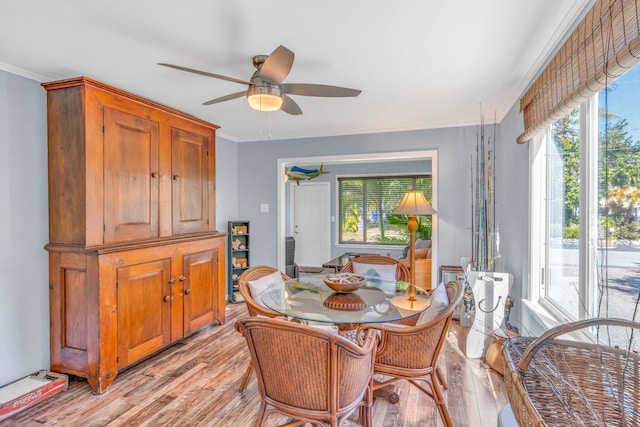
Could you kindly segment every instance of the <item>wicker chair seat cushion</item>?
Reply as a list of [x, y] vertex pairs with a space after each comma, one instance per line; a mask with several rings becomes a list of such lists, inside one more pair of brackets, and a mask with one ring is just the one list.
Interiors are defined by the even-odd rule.
[[[319, 314], [314, 314], [314, 318], [319, 320], [311, 320], [301, 321], [301, 323], [314, 328], [318, 330], [328, 332], [333, 334], [337, 334], [339, 330], [338, 326], [332, 323], [330, 323], [330, 319], [326, 316]], [[320, 319], [323, 319], [327, 321], [321, 321]]]
[[397, 266], [394, 264], [389, 265], [385, 264], [369, 264], [353, 262], [353, 273], [358, 275], [362, 275], [370, 277], [377, 277], [383, 280], [389, 280], [394, 281], [396, 278], [396, 274]]
[[[423, 249], [415, 249], [414, 256], [414, 260], [425, 259], [430, 259], [431, 257], [431, 249], [429, 248], [425, 248]], [[399, 261], [408, 268], [410, 268], [410, 259], [408, 255], [408, 253], [405, 257], [401, 258], [399, 258]]]
[[415, 257], [415, 259], [422, 259], [431, 258], [431, 249], [429, 248], [425, 248], [423, 249], [416, 249], [414, 253]]
[[449, 305], [449, 300], [444, 282], [441, 282], [431, 294], [431, 303], [429, 307], [422, 312], [417, 322], [417, 326], [428, 322], [432, 320]]
[[327, 324], [322, 324], [309, 322], [308, 326], [312, 327], [318, 330], [331, 333], [333, 334], [337, 334], [339, 330], [338, 326], [337, 325]]
[[267, 275], [261, 277], [255, 280], [248, 281], [249, 288], [251, 293], [251, 295], [256, 302], [264, 307], [261, 297], [264, 293], [284, 284], [281, 273], [280, 271], [275, 271]]
[[[414, 249], [416, 250], [415, 255], [416, 253], [416, 258], [420, 258], [417, 255], [417, 251], [420, 250], [425, 249], [429, 249], [432, 247], [431, 240], [416, 239]], [[402, 257], [400, 258], [406, 258], [408, 257], [409, 249], [410, 249], [409, 245], [408, 245], [404, 247]], [[427, 257], [430, 257], [431, 251], [429, 250], [428, 254], [430, 255]]]
[[[417, 247], [414, 251], [414, 258], [417, 259], [431, 258], [431, 249], [429, 248], [423, 248], [419, 249]], [[409, 260], [409, 257], [407, 252], [407, 255], [404, 257], [399, 259], [403, 260]]]

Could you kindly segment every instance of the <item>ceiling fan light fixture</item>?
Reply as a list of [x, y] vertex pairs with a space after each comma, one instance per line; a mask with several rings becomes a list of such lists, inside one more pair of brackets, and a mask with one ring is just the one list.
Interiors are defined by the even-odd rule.
[[245, 95], [251, 108], [260, 111], [270, 112], [279, 110], [294, 116], [303, 114], [298, 104], [289, 95], [295, 95], [319, 97], [354, 97], [360, 94], [360, 90], [334, 86], [304, 83], [283, 83], [292, 68], [295, 54], [281, 44], [270, 55], [257, 55], [253, 57], [253, 64], [256, 69], [248, 82], [232, 77], [167, 63], [157, 63], [160, 65], [179, 70], [219, 79], [237, 83], [248, 86], [248, 90], [233, 93], [206, 101], [202, 105], [211, 105], [239, 98]]
[[276, 87], [261, 86], [263, 87], [251, 87], [247, 92], [246, 97], [251, 108], [260, 111], [270, 112], [279, 110], [283, 102], [283, 98], [280, 94], [280, 90]]

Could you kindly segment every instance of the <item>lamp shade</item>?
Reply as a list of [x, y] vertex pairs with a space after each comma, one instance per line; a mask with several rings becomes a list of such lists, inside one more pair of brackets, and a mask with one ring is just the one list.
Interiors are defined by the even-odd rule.
[[423, 193], [416, 190], [413, 190], [406, 193], [403, 199], [396, 209], [395, 209], [392, 214], [415, 215], [428, 215], [435, 214], [436, 212], [427, 200]]

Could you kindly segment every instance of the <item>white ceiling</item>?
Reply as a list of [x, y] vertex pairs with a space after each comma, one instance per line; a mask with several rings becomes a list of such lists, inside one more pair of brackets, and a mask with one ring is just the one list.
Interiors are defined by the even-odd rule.
[[[0, 68], [44, 82], [84, 75], [220, 125], [219, 135], [237, 141], [315, 137], [435, 128], [478, 124], [482, 113], [486, 123], [501, 121], [584, 10], [594, 0], [406, 0], [402, 1], [362, 0], [301, 1], [297, 0], [188, 0], [0, 0]], [[280, 43], [296, 53], [293, 69], [284, 82], [325, 84], [362, 89], [361, 95], [355, 98], [322, 98], [293, 96], [305, 114], [294, 117], [283, 112], [259, 113], [250, 109], [244, 97], [211, 106], [200, 105], [207, 100], [244, 90], [243, 85], [158, 66], [156, 62], [167, 62], [246, 80], [255, 71], [250, 60], [254, 55], [271, 53]]]

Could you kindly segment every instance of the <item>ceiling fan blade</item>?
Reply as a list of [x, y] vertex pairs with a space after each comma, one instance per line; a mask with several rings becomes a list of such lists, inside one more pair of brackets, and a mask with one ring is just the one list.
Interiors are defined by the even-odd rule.
[[294, 83], [290, 84], [282, 84], [282, 87], [287, 94], [324, 97], [353, 97], [358, 96], [361, 92], [361, 90], [326, 85], [310, 84], [299, 84]]
[[204, 102], [203, 105], [210, 105], [230, 100], [238, 98], [246, 95], [247, 91], [243, 91], [231, 94], [221, 97]]
[[277, 84], [281, 83], [288, 75], [292, 67], [294, 59], [294, 53], [285, 47], [280, 45], [269, 55], [262, 65], [260, 71], [260, 76], [265, 79]]
[[280, 108], [283, 111], [289, 114], [294, 115], [301, 115], [302, 111], [298, 105], [293, 99], [286, 95], [283, 95], [283, 102]]
[[233, 82], [247, 85], [250, 84], [249, 82], [231, 77], [226, 76], [207, 72], [194, 69], [166, 63], [158, 63], [158, 65], [176, 69], [201, 75], [220, 79]]

